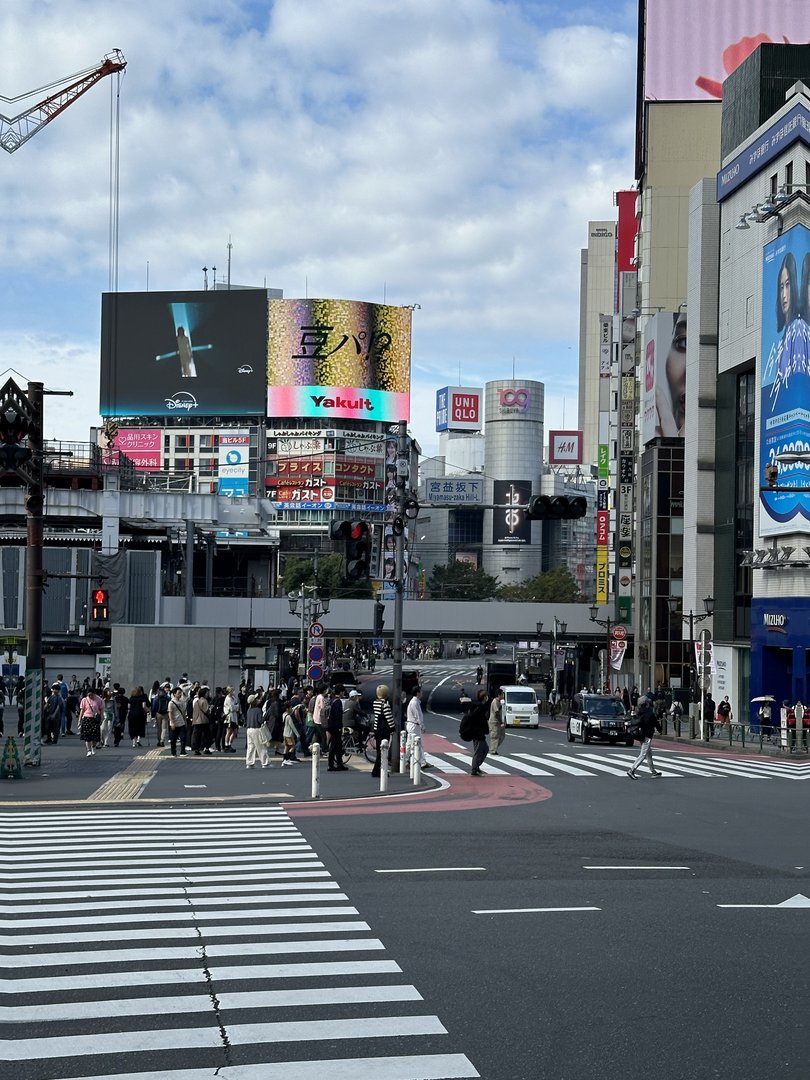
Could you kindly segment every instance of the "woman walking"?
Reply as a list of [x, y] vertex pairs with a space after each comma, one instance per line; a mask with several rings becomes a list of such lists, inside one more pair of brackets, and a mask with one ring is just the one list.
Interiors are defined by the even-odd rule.
[[184, 756], [186, 752], [187, 729], [186, 720], [186, 702], [183, 697], [181, 688], [177, 686], [172, 693], [169, 705], [169, 731], [171, 754], [177, 757], [177, 740], [180, 739], [180, 756]]
[[238, 733], [240, 709], [240, 703], [233, 687], [229, 686], [225, 688], [224, 716], [225, 728], [223, 752], [237, 753], [234, 744]]
[[109, 739], [112, 732], [115, 716], [115, 702], [111, 689], [105, 689], [101, 695], [103, 699], [104, 707], [104, 712], [100, 727], [100, 741], [98, 745], [105, 748], [109, 746]]
[[141, 739], [146, 737], [146, 722], [150, 707], [149, 700], [142, 686], [136, 686], [130, 693], [127, 717], [128, 723], [128, 731], [133, 747], [141, 746]]
[[376, 756], [371, 775], [379, 778], [381, 770], [381, 747], [383, 740], [388, 740], [390, 749], [390, 741], [395, 730], [395, 724], [392, 710], [389, 700], [389, 690], [387, 685], [381, 683], [376, 690], [376, 698], [373, 704], [374, 728], [376, 740]]
[[262, 768], [267, 768], [270, 764], [267, 746], [262, 732], [263, 720], [262, 706], [263, 698], [261, 694], [253, 694], [248, 697], [248, 708], [246, 720], [246, 768], [253, 768], [258, 754]]
[[201, 687], [194, 700], [192, 710], [192, 720], [191, 747], [195, 756], [199, 756], [203, 753], [210, 755], [209, 715], [210, 715], [209, 691], [208, 687]]
[[79, 708], [79, 728], [81, 740], [85, 742], [86, 750], [86, 756], [91, 756], [95, 754], [95, 749], [101, 738], [101, 718], [104, 713], [104, 702], [94, 690], [90, 690], [81, 700]]

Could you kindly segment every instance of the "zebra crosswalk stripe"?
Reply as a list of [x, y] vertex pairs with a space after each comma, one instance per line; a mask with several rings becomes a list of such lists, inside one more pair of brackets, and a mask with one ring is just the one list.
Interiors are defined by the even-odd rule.
[[[145, 826], [129, 811], [111, 834], [107, 812], [69, 810], [19, 816], [0, 814], [0, 828], [13, 829], [16, 843], [0, 858], [0, 949], [7, 958], [0, 979], [0, 1023], [6, 1025], [3, 1060], [26, 1063], [26, 1080], [49, 1080], [56, 1071], [77, 1073], [71, 1080], [205, 1080], [217, 1074], [236, 1080], [469, 1080], [481, 1076], [467, 1057], [449, 1046], [451, 1036], [395, 961], [384, 958], [385, 948], [293, 825], [274, 833], [279, 811], [251, 807], [228, 815], [226, 828], [264, 835], [265, 870], [257, 864], [262, 844], [248, 843], [223, 850], [212, 865], [207, 844], [152, 842], [148, 833], [178, 828], [174, 810], [150, 811]], [[209, 815], [184, 814], [184, 826], [195, 833], [221, 821]], [[237, 1048], [239, 1064], [231, 1064], [230, 1049]], [[355, 1005], [351, 1019], [339, 1011]], [[184, 1064], [193, 1051], [193, 1069]]]

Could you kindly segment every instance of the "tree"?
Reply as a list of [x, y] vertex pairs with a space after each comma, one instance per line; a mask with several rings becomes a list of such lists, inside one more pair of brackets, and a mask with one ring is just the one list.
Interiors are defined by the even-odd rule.
[[583, 601], [577, 583], [567, 566], [559, 566], [552, 570], [529, 579], [519, 584], [502, 586], [497, 591], [498, 600], [549, 603], [574, 603]]
[[[336, 599], [363, 599], [373, 597], [371, 584], [368, 579], [349, 581], [345, 578], [345, 569], [343, 557], [338, 552], [318, 556], [317, 581], [321, 595]], [[315, 585], [315, 574], [314, 561], [311, 556], [287, 556], [282, 580], [284, 594], [298, 590], [301, 584]]]
[[435, 566], [431, 572], [427, 582], [428, 599], [475, 600], [488, 600], [495, 596], [499, 584], [496, 578], [464, 562], [455, 561], [443, 566]]

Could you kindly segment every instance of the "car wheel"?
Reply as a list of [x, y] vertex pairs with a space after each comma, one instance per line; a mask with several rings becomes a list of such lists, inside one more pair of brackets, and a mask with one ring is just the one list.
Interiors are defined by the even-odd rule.
[[590, 732], [585, 724], [582, 729], [582, 742], [584, 745], [590, 743], [591, 739]]
[[634, 744], [634, 740], [631, 738], [625, 740], [625, 746], [632, 748]]
[[575, 738], [571, 731], [570, 722], [568, 722], [566, 729], [567, 735], [567, 739], [569, 743], [573, 743], [575, 740]]

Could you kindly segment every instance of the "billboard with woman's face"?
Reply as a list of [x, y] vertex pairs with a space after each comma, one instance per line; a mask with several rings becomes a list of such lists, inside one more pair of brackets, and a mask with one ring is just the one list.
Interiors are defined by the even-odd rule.
[[646, 325], [644, 342], [642, 441], [645, 445], [656, 438], [683, 438], [685, 421], [687, 316], [686, 311], [657, 313]]
[[[798, 224], [772, 241], [763, 249], [762, 344], [761, 356], [759, 488], [766, 486], [765, 468], [769, 465], [778, 464], [778, 487], [805, 490], [761, 491], [760, 536], [772, 536], [794, 532], [810, 532], [810, 471], [810, 230]], [[783, 461], [782, 455], [807, 455], [808, 461]]]

